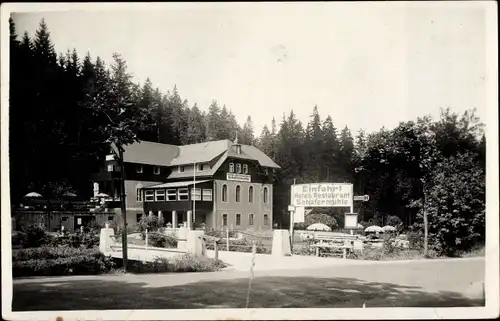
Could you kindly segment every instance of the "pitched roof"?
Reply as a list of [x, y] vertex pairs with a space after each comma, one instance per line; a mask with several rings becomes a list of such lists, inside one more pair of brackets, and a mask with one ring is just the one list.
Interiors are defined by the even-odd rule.
[[[209, 162], [220, 156], [220, 158], [211, 170], [201, 173], [203, 175], [212, 175], [228, 157], [232, 157], [253, 160], [259, 162], [260, 166], [275, 168], [281, 168], [271, 158], [254, 146], [246, 145], [241, 145], [241, 154], [237, 154], [232, 147], [233, 143], [228, 140], [220, 140], [182, 146], [169, 145], [144, 141], [132, 144], [125, 147], [124, 158], [124, 162], [138, 163], [165, 166], [175, 166], [186, 165], [194, 163], [202, 163]], [[168, 178], [177, 178], [190, 176], [192, 174], [180, 172], [182, 173], [173, 172]]]
[[208, 162], [212, 160], [226, 151], [229, 147], [230, 141], [226, 140], [221, 140], [217, 141], [213, 141], [202, 143], [180, 146], [180, 151], [178, 155], [171, 161], [170, 165], [173, 166], [184, 165], [191, 164], [195, 162]]
[[179, 146], [163, 144], [145, 141], [138, 142], [124, 147], [125, 150], [123, 156], [125, 162], [146, 164], [162, 166], [170, 166], [171, 161], [179, 154]]

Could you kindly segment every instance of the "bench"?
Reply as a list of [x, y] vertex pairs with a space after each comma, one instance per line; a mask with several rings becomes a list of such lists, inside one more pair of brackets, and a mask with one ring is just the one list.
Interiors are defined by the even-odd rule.
[[[316, 256], [319, 257], [320, 253], [320, 249], [322, 248], [337, 249], [342, 250], [342, 255], [344, 259], [347, 257], [347, 250], [352, 250], [353, 248], [353, 246], [344, 244], [343, 245], [331, 244], [313, 244], [312, 247], [316, 249]], [[333, 255], [335, 254], [326, 253], [325, 254], [329, 255]]]

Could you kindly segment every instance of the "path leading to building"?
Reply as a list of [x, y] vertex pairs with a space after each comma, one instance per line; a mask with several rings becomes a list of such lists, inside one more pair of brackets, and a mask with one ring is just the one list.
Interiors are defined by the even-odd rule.
[[[315, 266], [282, 270], [257, 270], [252, 284], [250, 308], [323, 307], [361, 307], [364, 303], [368, 307], [417, 307], [478, 306], [485, 305], [482, 291], [485, 269], [484, 258], [450, 259], [403, 262], [348, 262], [319, 267]], [[173, 274], [81, 276], [23, 279], [14, 280], [14, 291], [13, 310], [61, 310], [128, 309], [240, 308], [245, 307], [250, 271], [229, 271], [206, 273], [177, 273]]]

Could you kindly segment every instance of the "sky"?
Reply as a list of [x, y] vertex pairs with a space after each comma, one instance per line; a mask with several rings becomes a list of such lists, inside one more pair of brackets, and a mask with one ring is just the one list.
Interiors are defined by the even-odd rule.
[[333, 2], [297, 3], [184, 3], [142, 6], [130, 10], [118, 5], [102, 10], [84, 6], [77, 10], [13, 13], [18, 35], [26, 31], [33, 37], [41, 19], [45, 19], [58, 52], [74, 48], [82, 57], [89, 51], [94, 60], [98, 55], [109, 63], [113, 52], [119, 52], [126, 60], [136, 82], [143, 82], [147, 77], [165, 93], [176, 85], [182, 98], [187, 98], [191, 107], [195, 102], [203, 110], [207, 110], [213, 99], [228, 106], [242, 126], [248, 115], [253, 119], [256, 135], [275, 117], [278, 125], [284, 115], [292, 110], [305, 125], [316, 104], [323, 121], [330, 114], [337, 128], [349, 127], [354, 135], [360, 128], [372, 133], [382, 127], [393, 128], [400, 122], [426, 115], [438, 116], [441, 107], [460, 113], [468, 109], [477, 108], [477, 114], [484, 122], [486, 115], [486, 8], [450, 2], [432, 3], [379, 3]]

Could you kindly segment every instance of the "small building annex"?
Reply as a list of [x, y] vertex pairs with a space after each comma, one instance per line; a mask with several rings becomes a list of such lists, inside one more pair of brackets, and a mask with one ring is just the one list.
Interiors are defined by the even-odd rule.
[[[189, 210], [195, 227], [203, 225], [210, 229], [218, 229], [229, 227], [236, 229], [271, 229], [273, 220], [273, 172], [280, 168], [271, 158], [254, 146], [244, 145], [228, 140], [220, 140], [182, 146], [177, 146], [143, 141], [126, 146], [124, 154], [124, 175], [126, 199], [127, 221], [129, 225], [136, 224], [145, 213], [161, 216], [166, 224], [177, 226], [187, 221]], [[109, 207], [115, 208], [119, 220], [121, 216], [120, 208], [120, 167], [112, 155], [106, 157], [105, 163], [100, 172], [94, 176], [94, 192], [110, 195]]]

